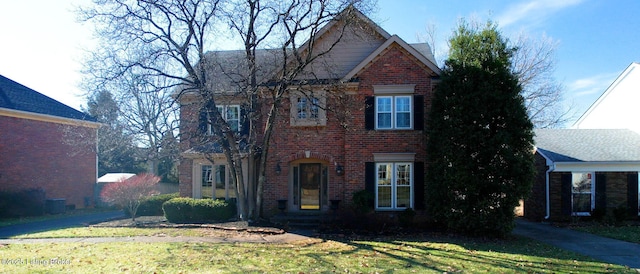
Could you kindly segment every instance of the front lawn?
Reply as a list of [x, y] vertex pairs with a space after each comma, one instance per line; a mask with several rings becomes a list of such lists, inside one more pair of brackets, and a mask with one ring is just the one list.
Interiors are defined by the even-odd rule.
[[[141, 273], [294, 273], [324, 273], [328, 272], [357, 273], [540, 273], [637, 273], [630, 269], [620, 266], [597, 262], [592, 259], [523, 238], [515, 237], [505, 240], [492, 241], [435, 235], [416, 235], [403, 238], [392, 237], [361, 239], [334, 238], [330, 239], [314, 239], [288, 244], [261, 244], [249, 243], [229, 244], [193, 243], [96, 243], [12, 244], [0, 246], [1, 268], [3, 272], [22, 273], [28, 272]], [[159, 233], [160, 229], [149, 229], [149, 234]]]
[[603, 225], [597, 224], [599, 225], [590, 225], [571, 227], [573, 229], [601, 236], [640, 244], [640, 227], [636, 224], [632, 225], [618, 226], [620, 227]]

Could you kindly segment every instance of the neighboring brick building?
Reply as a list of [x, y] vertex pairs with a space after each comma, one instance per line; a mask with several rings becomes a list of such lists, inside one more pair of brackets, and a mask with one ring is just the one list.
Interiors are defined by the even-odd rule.
[[530, 196], [525, 200], [524, 217], [537, 221], [547, 220], [560, 221], [576, 217], [592, 216], [594, 214], [613, 214], [614, 209], [624, 209], [629, 217], [636, 218], [640, 217], [638, 172], [640, 172], [640, 135], [628, 129], [537, 129], [535, 139], [536, 150], [535, 155], [537, 175]]
[[44, 190], [47, 199], [66, 199], [66, 204], [81, 208], [90, 204], [97, 177], [97, 159], [96, 148], [98, 124], [95, 119], [18, 83], [0, 75], [0, 191], [13, 191], [29, 189], [37, 189]]
[[[314, 77], [311, 82], [339, 82], [330, 86], [317, 84], [300, 87], [305, 93], [292, 91], [282, 104], [269, 149], [267, 168], [267, 182], [264, 186], [262, 211], [267, 214], [277, 212], [277, 200], [287, 200], [287, 211], [292, 212], [327, 211], [330, 207], [330, 200], [342, 200], [341, 205], [350, 203], [354, 192], [365, 189], [375, 194], [375, 209], [379, 211], [399, 211], [407, 208], [424, 209], [424, 182], [426, 154], [426, 117], [433, 93], [434, 81], [440, 73], [427, 44], [408, 44], [397, 36], [389, 34], [358, 11], [359, 20], [369, 26], [364, 28], [346, 28], [340, 41], [330, 54], [314, 62], [306, 72]], [[189, 137], [195, 130], [203, 130], [198, 95], [186, 93], [179, 98], [181, 102], [181, 147], [183, 151], [180, 169], [180, 192], [182, 196], [232, 198], [232, 186], [228, 182], [229, 176], [224, 155], [218, 153], [213, 163], [195, 148]], [[242, 101], [236, 101], [223, 81], [208, 80], [217, 84], [220, 97], [217, 103], [220, 110], [241, 131], [247, 128]], [[326, 25], [315, 45], [331, 44], [342, 29], [339, 21]], [[246, 159], [246, 184], [250, 190], [255, 183], [253, 160]], [[231, 61], [234, 55], [241, 56], [242, 51], [207, 53], [211, 56]], [[220, 75], [213, 75], [207, 79], [222, 79]], [[262, 60], [263, 64], [275, 61], [277, 68], [277, 60]], [[258, 54], [268, 55], [266, 50]], [[234, 62], [225, 62], [231, 66]]]

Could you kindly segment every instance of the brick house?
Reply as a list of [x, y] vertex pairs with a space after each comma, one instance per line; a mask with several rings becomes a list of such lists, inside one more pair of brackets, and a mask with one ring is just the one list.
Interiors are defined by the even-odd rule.
[[81, 208], [90, 205], [97, 177], [97, 159], [96, 148], [98, 124], [94, 118], [61, 103], [20, 84], [0, 75], [0, 191], [15, 191], [31, 189], [44, 190], [47, 199], [66, 199], [66, 204]]
[[[408, 44], [396, 35], [391, 35], [357, 11], [358, 20], [369, 27], [363, 28], [345, 28], [341, 34], [340, 22], [336, 20], [324, 26], [315, 44], [319, 46], [329, 44], [342, 34], [342, 38], [332, 51], [310, 65], [304, 75], [313, 75], [309, 83], [333, 82], [331, 86], [312, 84], [292, 90], [281, 107], [269, 148], [267, 168], [267, 181], [264, 186], [262, 211], [267, 215], [277, 213], [278, 200], [286, 200], [286, 209], [290, 212], [323, 212], [329, 210], [331, 200], [341, 200], [341, 206], [350, 203], [354, 192], [366, 189], [375, 195], [375, 210], [380, 211], [399, 211], [407, 208], [424, 209], [424, 183], [426, 152], [426, 117], [433, 93], [434, 81], [440, 73], [427, 44]], [[208, 130], [202, 123], [201, 105], [195, 95], [186, 93], [179, 98], [181, 105], [181, 134], [180, 195], [198, 198], [233, 198], [233, 186], [229, 184], [229, 176], [224, 155], [219, 150], [212, 161], [199, 151], [188, 137], [190, 132]], [[218, 108], [231, 126], [241, 132], [248, 127], [242, 103], [228, 91], [232, 90], [223, 79], [222, 74], [213, 67], [210, 79], [216, 79]], [[247, 191], [254, 191], [256, 178], [252, 159], [244, 159]], [[233, 58], [241, 58], [242, 51], [209, 52], [229, 66], [234, 66]], [[263, 58], [263, 64], [278, 64], [278, 60]], [[269, 82], [268, 69], [263, 74], [263, 82]], [[267, 57], [269, 50], [258, 53]]]
[[536, 221], [548, 220], [557, 221], [567, 220], [571, 217], [582, 217], [591, 216], [598, 211], [602, 214], [612, 214], [614, 209], [623, 208], [629, 217], [636, 218], [640, 217], [638, 172], [640, 172], [640, 135], [628, 129], [537, 129], [535, 133], [535, 156], [537, 175], [535, 179], [531, 194], [524, 202], [524, 217]]

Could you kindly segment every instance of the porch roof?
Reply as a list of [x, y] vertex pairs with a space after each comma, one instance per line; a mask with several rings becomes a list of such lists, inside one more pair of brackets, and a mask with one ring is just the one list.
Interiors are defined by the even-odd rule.
[[609, 163], [614, 162], [623, 162], [627, 163], [634, 162], [640, 162], [640, 135], [627, 129], [536, 129], [534, 138], [536, 150], [551, 162], [556, 163], [603, 162]]

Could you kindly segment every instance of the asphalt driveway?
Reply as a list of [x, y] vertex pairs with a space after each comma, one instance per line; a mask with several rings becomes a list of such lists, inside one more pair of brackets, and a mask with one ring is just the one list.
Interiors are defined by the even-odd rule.
[[640, 244], [632, 243], [599, 236], [569, 229], [556, 227], [546, 223], [537, 223], [519, 219], [515, 228], [513, 234], [526, 237], [558, 247], [562, 249], [575, 252], [601, 261], [620, 265], [624, 265], [640, 271]]
[[10, 237], [19, 235], [63, 228], [85, 226], [92, 223], [103, 221], [116, 218], [123, 218], [125, 214], [121, 211], [111, 211], [107, 212], [95, 213], [90, 214], [74, 216], [56, 219], [13, 225], [2, 227], [0, 227], [0, 239], [5, 239]]

